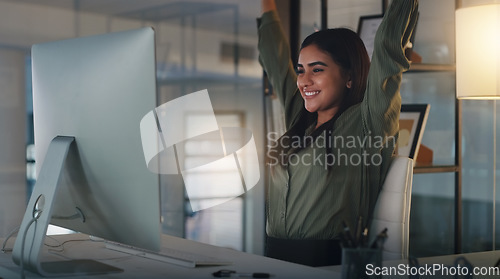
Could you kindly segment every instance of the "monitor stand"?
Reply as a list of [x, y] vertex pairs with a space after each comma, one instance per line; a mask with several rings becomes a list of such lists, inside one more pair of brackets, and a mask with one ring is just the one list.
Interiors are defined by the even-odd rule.
[[56, 196], [59, 185], [60, 177], [64, 170], [65, 163], [68, 156], [74, 156], [76, 149], [75, 137], [57, 136], [51, 141], [38, 178], [22, 221], [18, 235], [15, 242], [12, 254], [14, 262], [22, 268], [39, 274], [46, 277], [59, 276], [67, 276], [88, 275], [119, 272], [124, 270], [92, 260], [71, 260], [42, 262], [42, 253], [47, 230], [52, 214], [53, 206], [53, 202]]

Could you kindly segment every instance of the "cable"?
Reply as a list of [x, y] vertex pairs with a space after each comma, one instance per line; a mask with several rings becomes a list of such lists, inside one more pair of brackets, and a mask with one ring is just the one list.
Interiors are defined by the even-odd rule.
[[20, 230], [20, 226], [18, 226], [9, 233], [3, 242], [1, 251], [4, 253], [11, 252], [12, 252], [12, 249], [7, 249], [5, 248], [8, 241], [12, 236]]
[[[50, 250], [57, 252], [63, 252], [64, 250], [64, 246], [66, 243], [75, 242], [79, 242], [92, 241], [88, 239], [76, 239], [72, 240], [67, 240], [61, 243], [54, 245], [49, 244], [45, 243], [43, 244], [50, 249], [51, 247], [52, 249]], [[53, 248], [62, 248], [59, 250], [57, 250]]]
[[[49, 236], [45, 237], [50, 238], [59, 244], [53, 245], [45, 243], [43, 244], [47, 247], [49, 247], [48, 250], [49, 253], [63, 258], [69, 260], [75, 260], [76, 258], [69, 257], [62, 254], [65, 250], [65, 249], [64, 245], [68, 243], [75, 242], [100, 242], [105, 243], [105, 240], [98, 240], [90, 238], [88, 239], [76, 239], [68, 240], [61, 242], [54, 238]], [[104, 258], [99, 258], [93, 260], [101, 261], [105, 261], [130, 258], [136, 256], [134, 255], [126, 255], [128, 256], [123, 256]], [[60, 250], [52, 249], [50, 248], [61, 248]]]
[[72, 215], [64, 216], [54, 215], [51, 217], [52, 219], [67, 220], [81, 219], [82, 223], [85, 223], [86, 219], [85, 216], [80, 208], [76, 207], [75, 206], [76, 213], [75, 213]]

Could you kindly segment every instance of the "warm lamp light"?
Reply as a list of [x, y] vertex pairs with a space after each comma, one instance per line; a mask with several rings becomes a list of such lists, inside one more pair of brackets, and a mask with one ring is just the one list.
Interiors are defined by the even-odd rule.
[[463, 8], [456, 10], [456, 86], [457, 98], [480, 99], [500, 99], [500, 4], [492, 4]]

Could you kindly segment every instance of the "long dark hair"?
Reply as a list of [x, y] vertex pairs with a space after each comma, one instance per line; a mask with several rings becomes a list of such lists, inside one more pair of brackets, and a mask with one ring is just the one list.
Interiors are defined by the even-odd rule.
[[[318, 136], [325, 130], [331, 130], [335, 121], [345, 110], [354, 105], [360, 103], [363, 99], [366, 88], [367, 80], [370, 64], [370, 60], [363, 42], [357, 34], [351, 30], [346, 28], [336, 28], [317, 31], [311, 34], [305, 38], [301, 45], [300, 50], [310, 45], [314, 45], [329, 55], [342, 69], [344, 73], [350, 76], [352, 83], [350, 88], [346, 88], [341, 106], [337, 114], [330, 120], [318, 127], [309, 137], [305, 137], [305, 130], [317, 120], [317, 113], [310, 113], [304, 107], [298, 120], [279, 140], [277, 146], [270, 151], [273, 155], [287, 154], [282, 164], [286, 165], [288, 162], [288, 156], [311, 144], [311, 138], [315, 139]], [[304, 138], [300, 146], [291, 144], [288, 139], [295, 139], [298, 137]], [[327, 137], [332, 136], [328, 132]], [[333, 150], [327, 150], [328, 154]]]

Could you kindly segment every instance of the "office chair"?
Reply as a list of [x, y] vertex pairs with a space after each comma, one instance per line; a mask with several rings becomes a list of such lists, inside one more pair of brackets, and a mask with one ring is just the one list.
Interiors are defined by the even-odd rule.
[[383, 260], [407, 259], [409, 252], [409, 227], [411, 200], [411, 195], [413, 172], [413, 160], [407, 157], [395, 157], [389, 168], [389, 169], [374, 209], [370, 231], [373, 239], [377, 234], [387, 228], [387, 238], [384, 244], [382, 252]]

